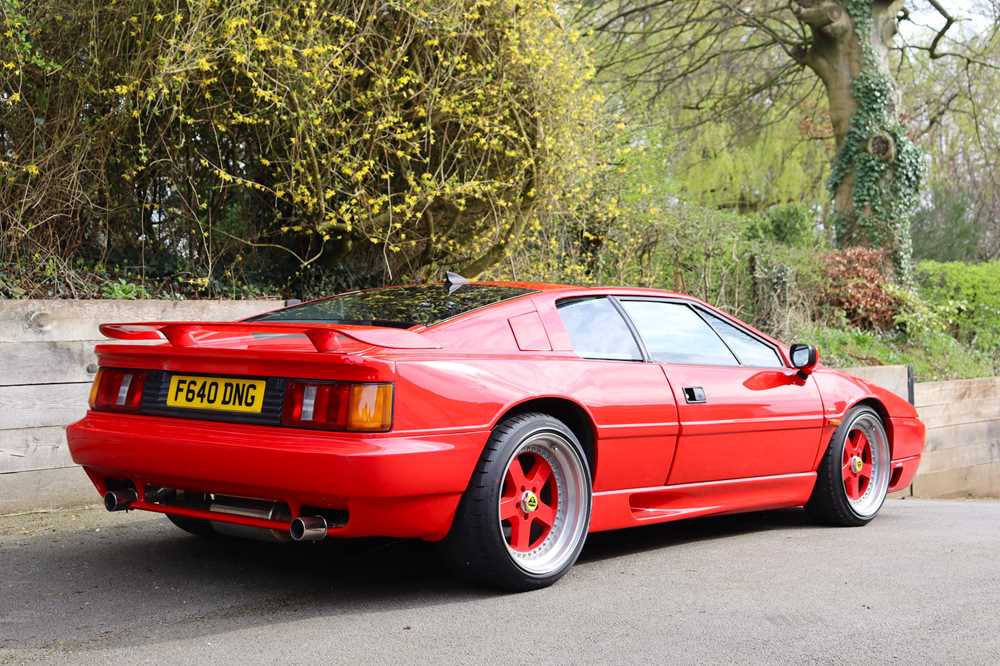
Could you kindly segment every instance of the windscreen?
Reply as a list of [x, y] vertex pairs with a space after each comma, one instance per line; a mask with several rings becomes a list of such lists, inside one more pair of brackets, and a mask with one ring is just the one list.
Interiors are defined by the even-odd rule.
[[252, 318], [250, 321], [270, 321], [334, 323], [407, 328], [416, 325], [429, 326], [469, 311], [532, 292], [532, 290], [519, 287], [467, 284], [459, 286], [435, 285], [384, 288], [347, 293], [321, 300], [311, 302]]

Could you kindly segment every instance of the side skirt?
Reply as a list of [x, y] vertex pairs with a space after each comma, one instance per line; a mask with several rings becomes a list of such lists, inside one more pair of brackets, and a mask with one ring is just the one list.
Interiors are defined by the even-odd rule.
[[801, 473], [695, 483], [599, 492], [594, 492], [590, 532], [595, 532], [717, 514], [732, 513], [803, 506], [809, 498], [816, 481], [816, 472]]

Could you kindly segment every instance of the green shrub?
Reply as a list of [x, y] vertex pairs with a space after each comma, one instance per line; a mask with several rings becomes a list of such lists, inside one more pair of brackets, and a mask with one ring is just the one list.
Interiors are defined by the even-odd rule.
[[920, 291], [924, 298], [947, 313], [946, 330], [958, 340], [992, 356], [996, 365], [1000, 368], [1000, 261], [972, 264], [957, 262], [943, 263], [927, 261], [918, 264], [916, 275]]
[[102, 292], [104, 298], [127, 300], [132, 300], [148, 298], [149, 294], [143, 286], [130, 282], [123, 278], [107, 283]]
[[750, 219], [747, 230], [748, 237], [752, 240], [770, 241], [792, 246], [815, 246], [819, 237], [817, 229], [815, 215], [809, 207], [803, 204], [774, 205], [764, 213]]

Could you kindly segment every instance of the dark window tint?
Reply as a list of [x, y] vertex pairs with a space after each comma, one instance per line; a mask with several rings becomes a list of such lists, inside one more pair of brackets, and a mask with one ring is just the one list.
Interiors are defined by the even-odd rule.
[[739, 365], [737, 360], [707, 323], [686, 304], [646, 301], [623, 301], [623, 306], [635, 325], [651, 357], [660, 362], [711, 365]]
[[743, 330], [731, 324], [718, 316], [705, 312], [704, 316], [729, 347], [743, 365], [758, 367], [783, 367], [783, 363], [774, 349]]
[[516, 287], [468, 284], [450, 291], [447, 285], [433, 285], [377, 289], [348, 293], [255, 317], [251, 321], [282, 321], [336, 323], [400, 327], [405, 328], [417, 325], [429, 326], [472, 310], [528, 293], [534, 290]]
[[579, 355], [586, 358], [620, 360], [642, 360], [641, 352], [628, 326], [614, 305], [605, 297], [560, 302], [558, 311], [569, 334], [575, 350]]

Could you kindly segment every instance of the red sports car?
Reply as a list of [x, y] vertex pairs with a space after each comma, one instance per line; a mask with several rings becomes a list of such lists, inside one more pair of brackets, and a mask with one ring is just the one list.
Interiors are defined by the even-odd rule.
[[908, 485], [919, 464], [925, 431], [912, 405], [887, 390], [818, 364], [816, 348], [797, 344], [790, 348], [695, 298], [653, 289], [573, 287], [522, 283], [472, 283], [451, 276], [446, 283], [359, 291], [292, 306], [243, 321], [104, 324], [105, 335], [124, 340], [165, 340], [163, 345], [99, 345], [100, 367], [86, 417], [68, 428], [69, 447], [112, 510], [136, 509], [161, 512], [179, 527], [195, 534], [233, 534], [299, 541], [362, 536], [409, 537], [441, 542], [449, 559], [475, 580], [517, 591], [542, 587], [559, 579], [577, 559], [588, 533], [714, 514], [805, 506], [822, 522], [863, 526], [877, 514], [888, 492]]

